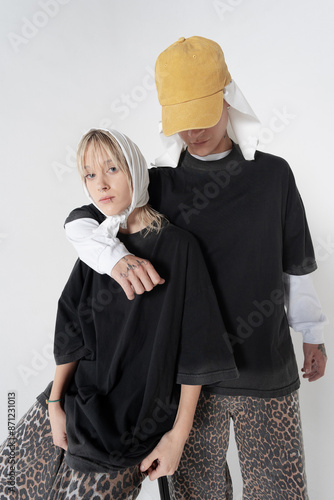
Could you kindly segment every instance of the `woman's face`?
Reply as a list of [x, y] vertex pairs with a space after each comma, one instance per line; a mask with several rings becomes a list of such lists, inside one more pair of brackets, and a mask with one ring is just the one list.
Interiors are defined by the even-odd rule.
[[100, 210], [107, 216], [116, 215], [122, 212], [131, 205], [132, 195], [126, 174], [116, 166], [106, 152], [101, 149], [98, 155], [91, 146], [88, 146], [84, 159], [85, 179], [85, 183], [88, 191], [91, 197]]

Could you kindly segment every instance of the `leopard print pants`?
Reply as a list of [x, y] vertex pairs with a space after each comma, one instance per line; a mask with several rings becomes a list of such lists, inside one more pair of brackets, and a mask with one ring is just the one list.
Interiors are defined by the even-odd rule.
[[173, 500], [232, 500], [233, 496], [231, 479], [226, 457], [229, 440], [231, 418], [233, 422], [243, 482], [243, 500], [308, 500], [306, 485], [302, 436], [299, 407], [298, 393], [295, 392], [287, 396], [271, 399], [240, 396], [224, 396], [202, 392], [196, 411], [193, 428], [185, 447], [178, 470], [172, 477], [168, 477], [170, 495]]
[[74, 500], [81, 499], [88, 500], [92, 498], [95, 500], [135, 500], [139, 495], [141, 488], [141, 483], [146, 476], [139, 471], [139, 466], [135, 466], [119, 472], [115, 472], [111, 474], [103, 473], [84, 473], [75, 471], [68, 466], [64, 460], [61, 467], [50, 496], [50, 500]]
[[[75, 471], [68, 466], [64, 459], [64, 451], [60, 448], [53, 445], [50, 423], [47, 410], [37, 401], [16, 426], [14, 441], [9, 437], [0, 448], [0, 500], [8, 499], [13, 500], [75, 500], [79, 499], [110, 500], [134, 500], [138, 497], [145, 475], [139, 471], [139, 466], [133, 467], [109, 474], [103, 473], [83, 473]], [[16, 473], [14, 491], [10, 490], [9, 475], [9, 459], [13, 441], [15, 448]]]

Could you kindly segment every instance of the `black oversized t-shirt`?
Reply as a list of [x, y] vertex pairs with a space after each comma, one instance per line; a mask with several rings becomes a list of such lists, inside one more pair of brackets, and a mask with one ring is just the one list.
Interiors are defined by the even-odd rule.
[[[165, 284], [157, 286], [149, 293], [137, 296], [132, 302], [128, 300], [120, 286], [107, 275], [100, 275], [78, 260], [59, 300], [54, 347], [56, 363], [61, 364], [79, 360], [78, 367], [66, 393], [65, 406], [69, 447], [66, 460], [73, 469], [84, 471], [110, 471], [139, 463], [154, 447], [165, 432], [171, 429], [176, 415], [180, 388], [179, 384], [197, 385], [210, 384], [237, 377], [237, 372], [216, 298], [197, 242], [191, 235], [167, 222], [159, 234], [152, 232], [145, 237], [140, 233], [118, 235], [130, 251], [153, 262], [157, 270], [166, 280]], [[91, 205], [86, 211], [98, 218], [98, 211]]]
[[176, 225], [193, 233], [199, 242], [210, 274], [225, 324], [229, 333], [240, 377], [235, 380], [223, 381], [206, 390], [227, 395], [246, 395], [262, 397], [275, 397], [288, 394], [299, 387], [299, 376], [284, 306], [283, 272], [297, 276], [309, 273], [316, 269], [313, 249], [302, 202], [291, 169], [284, 159], [257, 151], [253, 162], [244, 160], [239, 148], [234, 145], [230, 155], [220, 160], [207, 162], [194, 158], [187, 152], [183, 153], [177, 168], [163, 167], [150, 169], [150, 204]]

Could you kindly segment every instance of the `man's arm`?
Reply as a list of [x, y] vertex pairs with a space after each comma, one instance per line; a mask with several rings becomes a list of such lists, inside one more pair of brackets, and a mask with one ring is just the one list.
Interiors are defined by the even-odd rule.
[[116, 238], [108, 237], [95, 233], [99, 226], [99, 222], [91, 217], [73, 218], [72, 221], [69, 217], [65, 224], [65, 229], [68, 240], [72, 243], [80, 258], [86, 264], [100, 274], [107, 274], [117, 281], [124, 291], [129, 300], [133, 300], [136, 294], [142, 294], [146, 291], [150, 291], [157, 285], [162, 285], [165, 281], [157, 272], [153, 266], [149, 261], [133, 255], [129, 253], [123, 244]]
[[158, 444], [154, 449], [142, 462], [140, 467], [141, 471], [146, 471], [151, 481], [165, 475], [172, 475], [176, 470], [179, 464], [182, 454], [184, 446], [188, 438], [193, 422], [195, 412], [201, 388], [201, 386], [187, 385], [182, 385], [179, 405], [177, 415], [172, 429], [163, 436]]
[[307, 379], [311, 382], [320, 379], [324, 374], [327, 361], [327, 357], [324, 342], [324, 335], [323, 331], [324, 327], [327, 323], [327, 319], [323, 312], [313, 284], [312, 278], [310, 274], [299, 276], [284, 274], [285, 298], [285, 303], [289, 325], [296, 331], [302, 333], [303, 337], [304, 364], [302, 370], [304, 373], [303, 378]]
[[57, 401], [58, 400], [62, 400], [64, 396], [69, 383], [74, 373], [78, 363], [78, 361], [74, 361], [66, 364], [57, 365], [54, 379], [49, 401], [55, 401], [57, 402], [50, 402], [48, 405], [50, 421], [53, 439], [54, 444], [66, 450], [68, 446], [66, 430], [66, 416], [62, 406], [62, 401]]

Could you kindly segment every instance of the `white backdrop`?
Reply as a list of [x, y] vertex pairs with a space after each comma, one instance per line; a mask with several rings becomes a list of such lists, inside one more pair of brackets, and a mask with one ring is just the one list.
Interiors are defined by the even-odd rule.
[[[16, 391], [18, 417], [22, 416], [53, 375], [52, 340], [57, 301], [77, 255], [64, 236], [63, 223], [70, 210], [86, 202], [75, 167], [73, 155], [82, 132], [93, 126], [112, 127], [123, 131], [138, 143], [149, 162], [161, 152], [157, 129], [160, 110], [153, 79], [155, 61], [158, 54], [181, 36], [199, 35], [213, 39], [222, 45], [231, 74], [263, 122], [261, 149], [285, 157], [292, 167], [305, 204], [319, 265], [314, 280], [325, 311], [333, 326], [333, 270], [334, 266], [333, 189], [333, 163], [330, 157], [333, 141], [333, 20], [334, 6], [331, 0], [178, 0], [124, 1], [120, 0], [9, 0], [1, 2], [1, 215], [0, 231], [1, 271], [1, 326], [0, 439], [7, 436], [7, 391]], [[310, 496], [310, 500], [333, 500], [332, 463], [334, 406], [331, 383], [333, 378], [332, 349], [332, 329], [329, 325], [327, 329], [328, 370], [325, 378], [313, 384], [303, 382], [300, 390]], [[229, 451], [236, 500], [241, 499], [241, 484], [234, 444]], [[158, 499], [157, 486], [145, 480], [141, 500]], [[300, 335], [293, 332], [298, 361], [302, 364]]]

